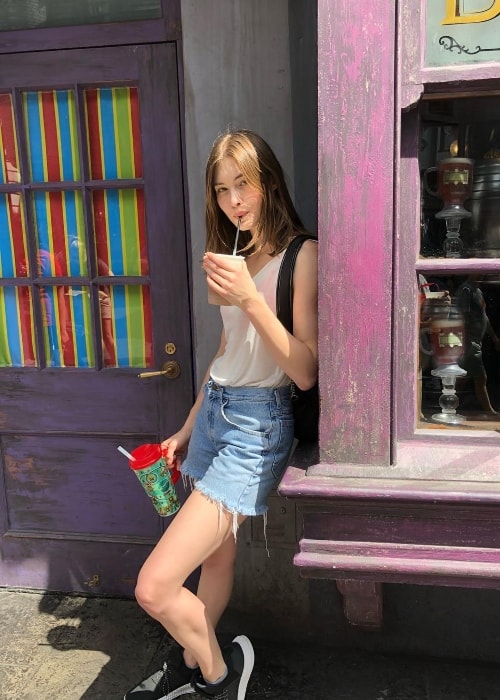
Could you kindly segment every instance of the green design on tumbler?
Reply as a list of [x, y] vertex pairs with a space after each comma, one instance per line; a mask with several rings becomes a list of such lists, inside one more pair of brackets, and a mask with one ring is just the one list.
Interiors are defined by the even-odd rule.
[[170, 471], [167, 467], [163, 457], [152, 466], [135, 471], [146, 492], [151, 499], [158, 513], [162, 516], [168, 516], [178, 511], [179, 507], [179, 503], [176, 492], [171, 480]]
[[179, 476], [179, 472], [168, 467], [162, 454], [160, 444], [144, 444], [133, 450], [131, 455], [133, 459], [129, 461], [129, 465], [136, 475], [160, 516], [171, 516], [179, 510], [180, 505], [174, 484]]

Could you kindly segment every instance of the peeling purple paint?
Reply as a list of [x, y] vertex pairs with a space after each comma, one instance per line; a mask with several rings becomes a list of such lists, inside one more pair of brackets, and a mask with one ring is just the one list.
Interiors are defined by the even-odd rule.
[[395, 76], [394, 53], [396, 25], [394, 3], [388, 1], [371, 6], [361, 3], [320, 1], [318, 26], [319, 74], [319, 203], [321, 324], [320, 356], [323, 402], [321, 452], [324, 460], [385, 464], [389, 462], [390, 424], [391, 329], [390, 318], [392, 263], [394, 137], [394, 96]]

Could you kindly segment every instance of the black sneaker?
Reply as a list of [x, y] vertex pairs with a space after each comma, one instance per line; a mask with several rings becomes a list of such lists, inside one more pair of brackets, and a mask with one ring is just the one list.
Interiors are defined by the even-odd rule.
[[124, 696], [124, 700], [173, 700], [187, 694], [193, 694], [194, 691], [190, 683], [194, 671], [186, 666], [183, 657], [181, 649], [174, 649], [168, 662], [165, 662], [162, 670], [157, 671]]
[[201, 697], [213, 700], [245, 700], [248, 682], [254, 666], [254, 651], [250, 640], [245, 636], [237, 636], [229, 647], [222, 652], [229, 672], [225, 679], [216, 685], [207, 684], [199, 670], [194, 674], [191, 682], [193, 688]]

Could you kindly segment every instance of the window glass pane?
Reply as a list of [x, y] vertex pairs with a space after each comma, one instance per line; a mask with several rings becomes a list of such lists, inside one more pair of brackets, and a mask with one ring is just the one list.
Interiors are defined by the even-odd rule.
[[47, 286], [39, 287], [40, 300], [42, 313], [44, 345], [47, 367], [78, 367], [83, 368], [95, 365], [90, 307], [90, 297], [88, 288], [76, 286]]
[[85, 91], [85, 98], [90, 169], [90, 175], [93, 180], [130, 178], [142, 178], [142, 162], [140, 144], [140, 131], [138, 97], [137, 87], [111, 87], [110, 88], [90, 89]]
[[17, 138], [13, 112], [12, 99], [11, 94], [0, 94], [0, 184], [11, 183], [17, 183], [21, 181], [21, 177], [19, 169], [19, 165], [17, 145]]
[[34, 321], [31, 291], [29, 287], [2, 287], [0, 291], [0, 366], [23, 367], [31, 367], [37, 364], [34, 339]]
[[152, 367], [152, 334], [150, 297], [149, 288], [145, 286], [131, 286], [113, 285], [107, 288], [103, 287], [99, 289], [105, 296], [100, 295], [101, 325], [103, 338], [105, 363], [107, 366], [130, 367]]
[[473, 258], [478, 257], [498, 258], [500, 254], [500, 96], [427, 101], [422, 106], [422, 134], [420, 154], [420, 167], [422, 180], [421, 257]]
[[80, 179], [80, 164], [78, 150], [77, 124], [75, 100], [73, 92], [69, 90], [30, 92], [23, 93], [23, 103], [28, 143], [28, 154], [31, 180], [38, 183], [43, 182], [74, 181]]
[[26, 243], [26, 232], [23, 200], [20, 194], [15, 193], [0, 194], [0, 277], [4, 278], [15, 277], [26, 277], [29, 273], [29, 267]]
[[38, 275], [46, 277], [77, 276], [85, 276], [87, 272], [87, 262], [85, 248], [84, 220], [81, 194], [77, 191], [61, 191], [57, 192], [33, 192], [35, 229], [38, 252]]
[[453, 275], [437, 275], [430, 273], [419, 275], [421, 293], [420, 312], [419, 362], [422, 382], [420, 401], [421, 417], [442, 427], [491, 428], [498, 429], [500, 401], [500, 275], [485, 275], [478, 272], [473, 274]]
[[30, 0], [26, 3], [19, 0], [3, 0], [0, 17], [0, 31], [10, 30], [84, 24], [92, 24], [106, 22], [152, 19], [161, 17], [161, 0], [95, 0]]
[[147, 275], [149, 270], [144, 207], [144, 194], [142, 190], [127, 189], [125, 190], [100, 190], [94, 192], [92, 200], [98, 270], [99, 275]]

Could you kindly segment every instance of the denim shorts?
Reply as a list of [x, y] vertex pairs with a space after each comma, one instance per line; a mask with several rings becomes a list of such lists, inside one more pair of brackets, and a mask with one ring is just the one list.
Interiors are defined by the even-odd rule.
[[204, 393], [203, 402], [197, 415], [187, 454], [181, 468], [182, 474], [193, 481], [196, 489], [234, 515], [254, 516], [266, 513], [268, 496], [283, 474], [293, 444], [294, 432], [290, 385], [278, 388], [236, 387], [220, 386], [210, 379], [203, 388]]

